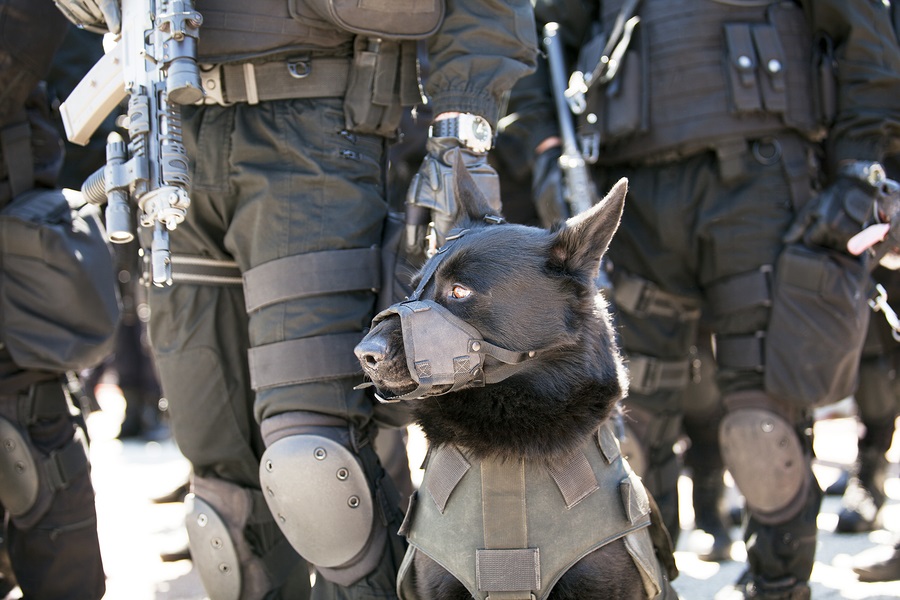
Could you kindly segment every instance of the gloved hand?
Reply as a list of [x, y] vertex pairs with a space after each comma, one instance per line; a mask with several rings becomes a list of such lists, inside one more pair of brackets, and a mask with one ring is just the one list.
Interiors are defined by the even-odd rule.
[[119, 0], [54, 0], [56, 5], [69, 21], [82, 28], [97, 33], [104, 33], [108, 31], [117, 35], [121, 29], [121, 13]]
[[561, 146], [554, 146], [536, 155], [532, 172], [532, 192], [536, 210], [543, 226], [547, 227], [564, 220], [571, 216], [565, 198], [565, 191], [562, 171], [559, 161], [562, 151]]
[[[429, 255], [446, 241], [447, 234], [453, 227], [458, 217], [457, 211], [459, 204], [456, 200], [456, 188], [453, 168], [458, 156], [489, 203], [499, 212], [501, 207], [499, 178], [495, 170], [488, 162], [486, 153], [476, 153], [465, 147], [459, 139], [451, 137], [428, 138], [426, 145], [427, 153], [417, 173], [413, 177], [406, 198], [406, 250], [409, 255], [416, 256], [423, 253]], [[433, 233], [429, 228], [433, 223]]]
[[891, 239], [898, 234], [888, 230], [900, 228], [900, 186], [894, 181], [887, 178], [882, 167], [878, 163], [859, 161], [854, 161], [843, 166], [835, 181], [818, 196], [808, 202], [784, 237], [786, 243], [801, 242], [810, 247], [824, 247], [855, 255], [859, 255], [871, 248], [877, 259], [884, 256], [894, 243]]

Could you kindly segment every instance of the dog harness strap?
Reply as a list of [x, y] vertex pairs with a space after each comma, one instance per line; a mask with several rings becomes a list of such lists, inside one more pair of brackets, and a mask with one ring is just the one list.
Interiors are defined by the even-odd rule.
[[472, 466], [462, 453], [455, 445], [446, 444], [435, 448], [427, 466], [431, 470], [430, 476], [425, 486], [429, 494], [442, 514], [443, 514], [450, 496], [462, 478]]
[[263, 307], [293, 299], [339, 292], [380, 289], [380, 248], [360, 248], [315, 252], [290, 256], [263, 263], [243, 273], [246, 308], [248, 314]]
[[591, 466], [583, 451], [579, 449], [574, 452], [559, 462], [551, 464], [548, 470], [551, 476], [557, 485], [565, 501], [567, 509], [571, 509], [592, 493], [599, 489], [599, 484]]
[[489, 592], [488, 599], [493, 600], [531, 600], [531, 591], [541, 589], [539, 548], [528, 548], [528, 542], [525, 491], [525, 461], [521, 458], [515, 461], [485, 460], [482, 464], [481, 475], [485, 549], [476, 549], [476, 582], [479, 590]]
[[359, 332], [351, 332], [284, 341], [251, 348], [248, 353], [252, 389], [258, 390], [265, 388], [292, 385], [361, 375], [361, 366], [352, 351], [362, 336]]

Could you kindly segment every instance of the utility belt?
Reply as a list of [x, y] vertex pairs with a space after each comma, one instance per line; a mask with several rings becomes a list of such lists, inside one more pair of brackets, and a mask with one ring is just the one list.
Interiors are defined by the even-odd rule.
[[346, 93], [352, 62], [351, 57], [323, 57], [313, 58], [305, 56], [260, 63], [249, 62], [218, 64], [200, 64], [201, 80], [205, 94], [200, 103], [207, 104], [229, 105], [243, 102], [254, 104], [265, 101], [300, 98], [331, 97], [342, 97]]
[[307, 98], [343, 98], [347, 130], [361, 134], [370, 134], [392, 137], [398, 131], [404, 106], [411, 106], [421, 101], [418, 84], [416, 42], [409, 40], [390, 40], [359, 35], [353, 40], [353, 56], [293, 56], [269, 61], [253, 60], [200, 65], [200, 73], [205, 95], [201, 103], [227, 106], [237, 103], [257, 104], [266, 101]]

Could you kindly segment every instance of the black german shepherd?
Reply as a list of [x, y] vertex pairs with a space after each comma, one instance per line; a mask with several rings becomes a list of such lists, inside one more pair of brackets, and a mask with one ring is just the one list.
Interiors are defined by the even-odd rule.
[[[596, 453], [598, 431], [605, 428], [627, 388], [627, 377], [615, 338], [608, 309], [595, 284], [601, 259], [620, 221], [628, 183], [622, 179], [601, 203], [551, 230], [504, 223], [467, 175], [457, 175], [458, 227], [441, 250], [425, 264], [413, 284], [418, 287], [411, 297], [376, 316], [371, 330], [356, 348], [356, 354], [382, 401], [409, 400], [415, 420], [422, 427], [431, 448], [457, 448], [465, 465], [487, 460], [500, 464], [521, 461], [548, 471], [593, 440]], [[555, 581], [531, 584], [537, 600], [638, 599], [654, 596], [622, 536], [577, 558]], [[485, 598], [489, 583], [463, 584], [443, 562], [418, 549], [410, 566], [411, 587], [400, 586], [401, 599], [446, 600]], [[674, 597], [663, 569], [659, 569], [660, 597]], [[418, 517], [411, 522], [411, 531], [428, 525]], [[540, 549], [540, 563], [545, 563], [546, 549]], [[638, 533], [649, 535], [646, 521]], [[482, 545], [471, 550], [473, 554], [485, 552]], [[658, 530], [652, 544], [659, 546]], [[607, 517], [596, 513], [597, 522]], [[432, 501], [419, 497], [420, 504]]]

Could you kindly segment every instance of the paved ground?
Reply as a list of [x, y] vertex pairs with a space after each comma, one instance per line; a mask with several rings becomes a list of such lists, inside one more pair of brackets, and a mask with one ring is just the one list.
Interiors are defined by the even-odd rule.
[[[104, 410], [89, 417], [89, 428], [93, 437], [92, 456], [101, 542], [108, 579], [108, 592], [103, 600], [201, 600], [205, 598], [199, 579], [189, 560], [164, 564], [159, 558], [160, 551], [177, 547], [184, 542], [181, 505], [156, 505], [150, 500], [171, 490], [185, 479], [189, 467], [170, 439], [161, 443], [132, 441], [122, 442], [115, 439], [123, 407], [122, 398], [108, 390], [99, 397]], [[827, 496], [819, 520], [820, 536], [816, 563], [812, 575], [813, 600], [900, 598], [900, 582], [882, 583], [860, 583], [849, 568], [854, 554], [881, 543], [888, 544], [900, 533], [900, 479], [895, 469], [888, 481], [889, 502], [883, 512], [887, 529], [868, 534], [840, 535], [833, 533], [839, 508], [839, 499]], [[718, 589], [735, 581], [743, 569], [744, 545], [737, 541], [732, 549], [736, 561], [719, 564], [699, 561], [694, 553], [708, 544], [708, 536], [690, 528], [694, 516], [689, 506], [685, 506], [682, 519], [687, 529], [682, 535], [676, 555], [681, 574], [674, 584], [683, 600], [711, 600]], [[826, 486], [837, 477], [839, 467], [851, 464], [855, 456], [856, 423], [843, 407], [815, 425], [818, 460], [816, 471], [822, 485]], [[414, 430], [411, 439], [411, 464], [420, 465], [422, 443]], [[889, 456], [896, 466], [900, 457], [900, 439], [898, 435]], [[683, 478], [681, 491], [684, 498], [690, 498], [690, 480]], [[740, 539], [736, 528], [732, 535]]]

